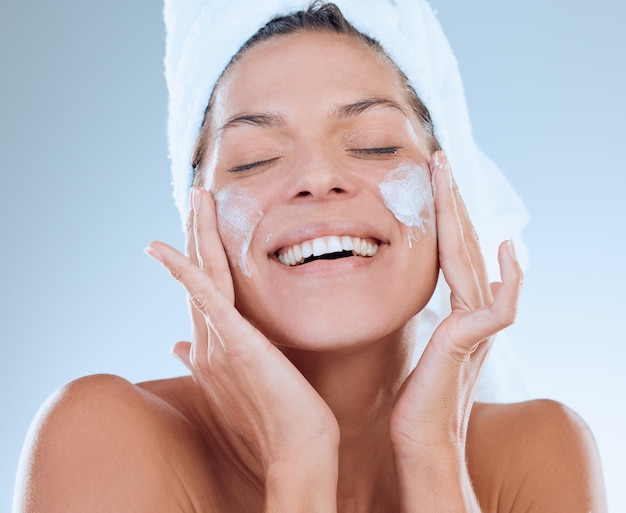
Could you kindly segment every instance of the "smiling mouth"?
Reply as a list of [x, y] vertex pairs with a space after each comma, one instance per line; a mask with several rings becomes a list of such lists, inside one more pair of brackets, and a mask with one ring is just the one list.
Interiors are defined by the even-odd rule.
[[371, 238], [365, 238], [346, 236], [326, 236], [305, 241], [296, 245], [279, 249], [276, 253], [277, 259], [283, 264], [287, 266], [293, 266], [302, 265], [313, 261], [322, 259], [329, 260], [350, 257], [371, 257], [375, 255], [379, 248], [380, 244], [378, 240]]

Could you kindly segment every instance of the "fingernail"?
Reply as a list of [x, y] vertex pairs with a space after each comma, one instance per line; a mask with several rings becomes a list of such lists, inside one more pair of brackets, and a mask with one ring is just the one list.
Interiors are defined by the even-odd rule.
[[194, 186], [191, 190], [191, 199], [192, 207], [195, 213], [197, 214], [201, 206], [202, 199], [202, 195], [200, 189]]
[[181, 349], [180, 344], [176, 342], [170, 349], [170, 354], [186, 366], [185, 367], [189, 368], [189, 350]]
[[433, 155], [433, 185], [441, 171], [447, 178], [448, 184], [451, 188], [452, 184], [452, 174], [447, 155], [444, 150], [437, 150]]
[[188, 201], [189, 212], [190, 216], [193, 211], [193, 203], [194, 187], [191, 187], [189, 190]]
[[443, 178], [441, 179], [445, 179], [445, 185], [446, 183], [449, 188], [452, 188], [453, 182], [452, 178], [452, 174], [450, 166], [446, 163], [447, 164], [443, 164], [437, 168], [438, 172], [442, 174]]
[[506, 244], [507, 246], [507, 250], [509, 253], [510, 258], [515, 262], [518, 262], [518, 259], [517, 259], [515, 247], [513, 242], [510, 238], [510, 240], [508, 240]]
[[177, 351], [177, 348], [178, 344], [174, 344], [170, 347], [170, 351], [169, 351], [171, 355], [181, 361], [183, 361], [183, 360], [180, 355]]
[[154, 248], [151, 246], [147, 246], [143, 251], [149, 256], [158, 262], [163, 265], [164, 261], [163, 257], [160, 252], [159, 252]]
[[447, 166], [449, 163], [447, 156], [444, 150], [439, 150], [435, 152], [434, 157], [434, 163], [435, 167], [440, 167]]
[[438, 163], [438, 159], [435, 153], [435, 157], [433, 159], [433, 166], [431, 172], [431, 183], [433, 191], [433, 192], [436, 196], [437, 187], [437, 183], [440, 178], [439, 174], [440, 176], [441, 167]]

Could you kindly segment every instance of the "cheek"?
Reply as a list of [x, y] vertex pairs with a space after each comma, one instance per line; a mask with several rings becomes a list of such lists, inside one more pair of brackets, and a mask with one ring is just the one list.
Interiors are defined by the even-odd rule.
[[238, 266], [243, 274], [249, 278], [252, 276], [248, 261], [248, 253], [251, 240], [254, 232], [263, 215], [263, 211], [257, 201], [246, 189], [235, 186], [228, 186], [215, 193], [214, 197], [217, 207], [217, 215], [218, 229], [230, 263], [232, 267]]
[[409, 248], [411, 248], [414, 241], [418, 241], [425, 237], [433, 238], [436, 234], [434, 201], [430, 179], [430, 173], [426, 168], [413, 164], [405, 163], [387, 173], [378, 187], [387, 210], [388, 208], [396, 219], [406, 227]]

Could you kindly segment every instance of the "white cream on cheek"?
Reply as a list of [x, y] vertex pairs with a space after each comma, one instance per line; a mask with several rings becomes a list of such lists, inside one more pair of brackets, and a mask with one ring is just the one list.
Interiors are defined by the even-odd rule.
[[229, 257], [233, 260], [233, 264], [239, 265], [243, 274], [248, 277], [252, 276], [248, 263], [248, 251], [254, 231], [263, 216], [263, 212], [258, 202], [246, 189], [236, 186], [228, 186], [213, 194], [217, 207], [218, 227]]
[[412, 248], [412, 240], [417, 241], [424, 234], [434, 234], [435, 222], [434, 200], [428, 170], [421, 166], [405, 163], [387, 173], [379, 187], [385, 206], [391, 211], [395, 218], [408, 228], [408, 239], [409, 247]]

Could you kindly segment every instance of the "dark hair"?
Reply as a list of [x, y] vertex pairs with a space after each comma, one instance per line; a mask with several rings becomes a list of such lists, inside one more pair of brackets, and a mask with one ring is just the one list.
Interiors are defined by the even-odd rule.
[[406, 76], [393, 60], [389, 57], [379, 42], [373, 38], [361, 32], [348, 22], [337, 5], [320, 0], [314, 0], [306, 10], [299, 11], [286, 15], [273, 18], [246, 41], [242, 46], [233, 56], [216, 82], [205, 111], [200, 133], [195, 145], [192, 163], [195, 181], [197, 171], [203, 164], [206, 153], [206, 144], [210, 129], [209, 117], [213, 106], [215, 92], [223, 76], [245, 52], [259, 43], [272, 38], [306, 31], [334, 33], [351, 37], [366, 44], [388, 60], [396, 69], [404, 81], [410, 104], [430, 140], [430, 146], [433, 152], [441, 148], [434, 133], [434, 127], [430, 113], [419, 97]]

